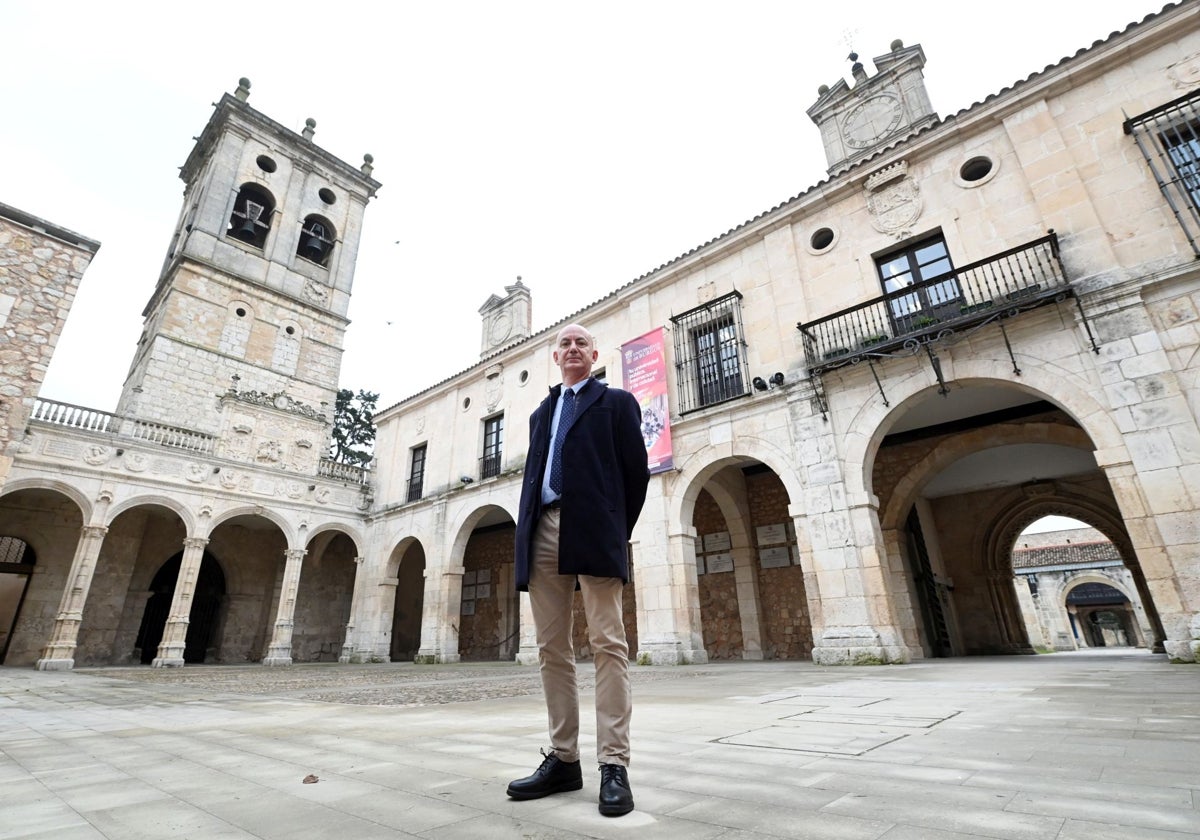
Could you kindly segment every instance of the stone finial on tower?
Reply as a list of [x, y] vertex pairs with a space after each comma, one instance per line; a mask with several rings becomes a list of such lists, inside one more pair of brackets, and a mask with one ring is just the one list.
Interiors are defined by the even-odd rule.
[[374, 159], [372, 154], [368, 153], [363, 155], [363, 163], [360, 168], [362, 173], [367, 177], [371, 177], [373, 173], [373, 165]]
[[851, 71], [856, 83], [861, 83], [866, 81], [868, 77], [863, 65], [859, 60], [859, 55], [852, 50], [848, 56], [848, 60], [852, 62], [852, 66]]
[[311, 142], [315, 132], [316, 120], [310, 117], [305, 120], [305, 127], [302, 132], [303, 137], [307, 140]]
[[531, 314], [531, 294], [518, 275], [514, 284], [505, 287], [506, 296], [502, 298], [492, 294], [479, 310], [483, 320], [483, 331], [481, 349], [481, 357], [485, 357], [500, 348], [530, 336]]
[[250, 80], [246, 77], [240, 77], [238, 87], [235, 92], [235, 97], [240, 101], [245, 102], [248, 98], [250, 90], [251, 84]]

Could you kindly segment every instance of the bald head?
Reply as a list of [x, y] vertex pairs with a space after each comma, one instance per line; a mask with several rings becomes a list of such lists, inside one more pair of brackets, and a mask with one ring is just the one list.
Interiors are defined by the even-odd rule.
[[571, 324], [562, 328], [557, 334], [553, 357], [562, 374], [562, 381], [565, 386], [570, 386], [590, 376], [592, 367], [598, 357], [593, 335], [580, 324]]

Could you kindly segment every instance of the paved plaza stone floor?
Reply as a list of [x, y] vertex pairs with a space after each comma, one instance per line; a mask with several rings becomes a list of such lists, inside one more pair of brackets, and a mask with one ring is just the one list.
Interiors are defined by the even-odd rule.
[[177, 670], [103, 668], [51, 673], [0, 667], [0, 837], [75, 840], [99, 838], [266, 838], [547, 840], [551, 838], [901, 840], [976, 838], [1179, 840], [1200, 835], [1200, 666], [1175, 665], [1142, 651], [1101, 650], [1067, 654], [940, 660], [901, 666], [824, 668], [801, 662], [723, 663], [703, 666], [634, 668], [634, 750], [630, 776], [638, 810], [615, 820], [597, 814], [590, 670], [584, 668], [584, 790], [526, 802], [509, 802], [505, 784], [537, 767], [545, 740], [545, 717], [536, 670], [504, 663], [439, 666], [392, 665], [192, 666]]

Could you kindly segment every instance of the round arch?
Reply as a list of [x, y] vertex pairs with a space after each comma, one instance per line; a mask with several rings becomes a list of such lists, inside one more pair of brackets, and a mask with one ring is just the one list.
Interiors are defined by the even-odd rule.
[[[980, 386], [1019, 391], [1054, 404], [1074, 420], [1090, 439], [1095, 449], [1124, 449], [1124, 443], [1120, 431], [1104, 408], [1084, 388], [1072, 386], [1073, 374], [1046, 360], [1038, 360], [1040, 365], [1024, 364], [1020, 383], [997, 377], [996, 362], [955, 359], [954, 364], [955, 377], [949, 382], [960, 387]], [[867, 493], [871, 483], [871, 473], [877, 453], [895, 418], [900, 417], [914, 399], [934, 393], [938, 386], [930, 384], [924, 371], [914, 371], [911, 375], [888, 380], [888, 391], [894, 402], [890, 407], [884, 406], [882, 396], [874, 393], [852, 417], [845, 431], [848, 442], [845, 454], [847, 493], [852, 496]]]
[[454, 522], [449, 531], [452, 536], [449, 553], [447, 559], [452, 561], [456, 558], [461, 559], [466, 549], [467, 543], [473, 531], [479, 522], [489, 513], [496, 511], [504, 513], [516, 525], [516, 514], [508, 507], [497, 502], [489, 501], [472, 508], [464, 508]]
[[384, 575], [385, 578], [395, 578], [399, 575], [400, 566], [405, 556], [413, 546], [419, 546], [424, 553], [424, 543], [418, 536], [410, 535], [401, 539], [393, 546], [389, 552]]
[[297, 539], [296, 533], [286, 519], [274, 511], [259, 505], [244, 505], [225, 511], [213, 518], [207, 528], [198, 533], [197, 537], [210, 538], [214, 530], [220, 525], [240, 516], [250, 516], [265, 519], [278, 527], [284, 536], [289, 549], [303, 549], [305, 545], [296, 545]]
[[59, 493], [69, 499], [78, 507], [82, 520], [82, 524], [86, 525], [90, 523], [94, 512], [93, 503], [77, 488], [60, 480], [39, 478], [14, 479], [6, 484], [0, 492], [0, 499], [24, 490], [48, 490]]
[[343, 522], [335, 521], [328, 521], [309, 529], [300, 528], [300, 538], [306, 540], [306, 545], [310, 544], [316, 537], [329, 532], [336, 532], [344, 535], [354, 543], [357, 556], [362, 557], [366, 543], [362, 534], [358, 528]]
[[715, 474], [730, 466], [743, 466], [749, 461], [756, 461], [770, 468], [784, 485], [792, 504], [802, 497], [803, 489], [795, 472], [791, 468], [792, 458], [765, 439], [753, 437], [739, 437], [737, 441], [705, 446], [693, 452], [682, 466], [674, 482], [675, 491], [668, 494], [668, 528], [671, 533], [683, 532], [693, 518], [695, 504], [700, 492]]
[[167, 509], [179, 517], [185, 528], [186, 535], [194, 535], [196, 531], [196, 519], [190, 510], [177, 500], [164, 495], [154, 494], [148, 494], [123, 500], [109, 509], [104, 522], [105, 526], [111, 526], [119, 516], [138, 507], [155, 506]]
[[1062, 516], [1079, 520], [1100, 532], [1112, 543], [1132, 577], [1142, 605], [1154, 634], [1152, 649], [1160, 653], [1166, 635], [1156, 606], [1146, 582], [1146, 575], [1140, 564], [1120, 513], [1113, 499], [1075, 486], [1067, 491], [1053, 481], [1025, 488], [1013, 488], [997, 501], [997, 515], [978, 529], [973, 550], [983, 557], [985, 568], [990, 574], [1008, 576], [1013, 574], [1012, 553], [1020, 534], [1031, 524], [1046, 516]]
[[1054, 444], [1090, 451], [1094, 448], [1083, 429], [1052, 423], [1029, 423], [1012, 426], [998, 426], [958, 433], [940, 443], [923, 458], [911, 466], [904, 478], [897, 482], [885, 507], [880, 510], [880, 524], [883, 529], [900, 527], [923, 487], [935, 476], [952, 463], [962, 458], [988, 449], [1034, 441], [1040, 444]]

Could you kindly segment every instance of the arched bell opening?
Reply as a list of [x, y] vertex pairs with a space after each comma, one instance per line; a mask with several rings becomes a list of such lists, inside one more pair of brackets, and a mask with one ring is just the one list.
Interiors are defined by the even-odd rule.
[[256, 248], [263, 249], [270, 230], [275, 208], [275, 200], [269, 191], [257, 184], [249, 183], [241, 187], [237, 196], [227, 229], [227, 235]]
[[297, 246], [297, 255], [321, 266], [327, 266], [336, 238], [335, 228], [329, 220], [321, 216], [314, 214], [306, 217], [302, 224], [301, 234]]

